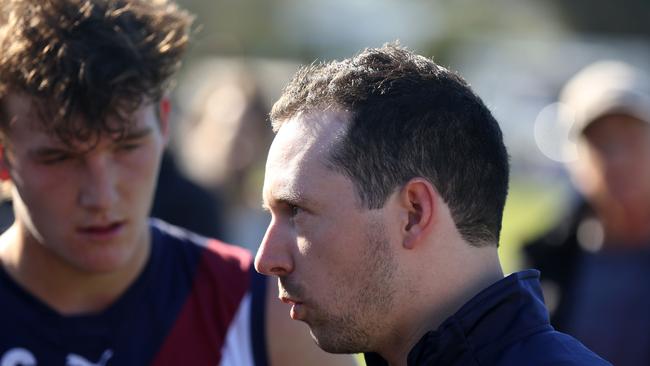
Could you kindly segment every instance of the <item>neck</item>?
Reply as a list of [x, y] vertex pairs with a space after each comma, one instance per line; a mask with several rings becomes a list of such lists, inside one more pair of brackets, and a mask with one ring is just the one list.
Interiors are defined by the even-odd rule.
[[10, 277], [28, 292], [62, 315], [73, 315], [95, 313], [104, 310], [118, 299], [135, 280], [143, 269], [149, 256], [150, 247], [148, 229], [141, 240], [146, 241], [146, 245], [139, 245], [130, 261], [115, 271], [97, 273], [85, 271], [69, 264], [34, 239], [30, 240], [18, 223], [16, 223], [0, 237], [0, 262]]
[[[443, 261], [449, 264], [439, 266], [436, 272], [436, 265], [428, 264], [429, 268], [433, 268], [435, 273], [431, 273], [427, 276], [418, 276], [420, 286], [423, 278], [439, 278], [438, 285], [433, 285], [424, 292], [415, 294], [409, 298], [419, 298], [423, 300], [415, 307], [409, 308], [404, 312], [411, 316], [409, 320], [403, 319], [407, 327], [402, 327], [400, 331], [394, 332], [394, 336], [378, 351], [391, 366], [406, 366], [408, 354], [412, 349], [426, 333], [439, 328], [442, 323], [455, 313], [467, 302], [481, 291], [503, 278], [503, 274], [499, 261], [497, 251], [494, 246], [479, 248], [471, 247], [466, 243], [460, 243], [468, 247], [455, 258], [448, 258]], [[453, 270], [449, 263], [453, 263]]]

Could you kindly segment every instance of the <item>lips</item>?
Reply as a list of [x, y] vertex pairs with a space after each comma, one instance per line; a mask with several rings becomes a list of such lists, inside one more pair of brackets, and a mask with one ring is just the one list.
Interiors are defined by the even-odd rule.
[[[278, 283], [278, 289], [279, 293], [278, 296], [279, 300], [284, 303], [293, 305], [302, 303], [302, 301], [298, 300], [298, 296], [294, 296], [289, 294], [290, 290], [295, 295], [301, 293], [300, 289], [286, 282], [286, 280], [281, 279]], [[291, 289], [286, 288], [290, 285]]]
[[125, 225], [125, 221], [114, 221], [114, 222], [91, 224], [78, 227], [77, 230], [78, 233], [88, 238], [95, 240], [104, 240], [111, 239], [115, 237], [120, 234], [123, 229]]
[[306, 317], [306, 309], [304, 301], [298, 299], [304, 299], [304, 291], [302, 286], [298, 285], [289, 278], [287, 277], [279, 277], [278, 285], [279, 293], [279, 299], [284, 303], [291, 305], [290, 315], [293, 320], [304, 320]]
[[282, 294], [279, 298], [283, 303], [291, 305], [290, 313], [290, 317], [294, 320], [300, 320], [304, 318], [304, 309], [303, 302], [294, 299], [287, 296], [282, 296]]

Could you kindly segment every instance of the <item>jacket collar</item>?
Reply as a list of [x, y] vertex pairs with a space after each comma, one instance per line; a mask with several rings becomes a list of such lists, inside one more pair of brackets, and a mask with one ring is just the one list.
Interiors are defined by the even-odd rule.
[[[458, 364], [461, 359], [464, 365], [493, 364], [503, 348], [513, 341], [532, 333], [546, 329], [551, 329], [539, 282], [539, 272], [535, 270], [527, 270], [510, 275], [495, 283], [479, 293], [464, 305], [453, 315], [443, 322], [438, 330], [427, 332], [409, 353], [407, 360], [409, 366], [428, 364]], [[388, 366], [387, 362], [378, 355], [371, 353], [365, 355], [367, 366]]]

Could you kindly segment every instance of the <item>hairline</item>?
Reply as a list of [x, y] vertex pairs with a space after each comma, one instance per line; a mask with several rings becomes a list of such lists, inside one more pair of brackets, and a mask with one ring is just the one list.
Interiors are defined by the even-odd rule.
[[[27, 98], [34, 108], [30, 108], [29, 115], [35, 114], [30, 122], [34, 123], [36, 127], [49, 136], [53, 137], [60, 143], [68, 145], [73, 145], [84, 141], [72, 140], [63, 141], [53, 130], [52, 126], [43, 121], [39, 110], [43, 110], [47, 111], [47, 105], [53, 103], [53, 101], [25, 92], [18, 92], [6, 91], [0, 98], [0, 145], [4, 145], [11, 142], [7, 138], [10, 129], [14, 122], [15, 116], [9, 114], [6, 104], [9, 95]], [[162, 132], [162, 121], [161, 108], [157, 107], [165, 97], [155, 100], [149, 100], [143, 93], [143, 99], [141, 104], [135, 109], [131, 111], [126, 111], [129, 117], [135, 114], [141, 108], [151, 106], [153, 110], [157, 123], [156, 124]], [[120, 136], [115, 140], [120, 140], [120, 137], [128, 138], [133, 129], [135, 121], [126, 119], [124, 126], [128, 126], [122, 132], [124, 136]], [[107, 131], [97, 130], [93, 137], [98, 139], [109, 135]], [[89, 117], [75, 113], [68, 120], [80, 118], [85, 119]], [[107, 114], [104, 118], [108, 119], [113, 118], [120, 118], [117, 113]], [[45, 105], [45, 109], [40, 107]]]
[[[337, 123], [341, 123], [342, 127], [339, 134], [327, 147], [326, 154], [318, 160], [324, 167], [334, 173], [340, 174], [352, 183], [355, 194], [355, 206], [360, 209], [372, 210], [383, 208], [391, 195], [387, 195], [382, 203], [380, 207], [374, 207], [365, 197], [364, 190], [362, 186], [363, 182], [345, 168], [342, 164], [336, 163], [333, 157], [333, 153], [344, 147], [353, 122], [357, 115], [357, 112], [343, 106], [340, 103], [334, 102], [329, 104], [319, 103], [294, 110], [290, 113], [283, 114], [281, 118], [277, 118], [272, 121], [273, 129], [275, 134], [279, 133], [280, 129], [288, 123], [299, 119], [300, 123], [305, 127], [310, 128], [309, 117], [319, 114], [324, 114], [333, 113], [336, 117], [336, 121], [329, 121], [328, 124]], [[428, 177], [423, 175], [414, 175], [409, 179], [420, 178], [424, 179], [435, 186], [434, 182]], [[404, 186], [405, 182], [392, 186], [393, 191], [400, 189]]]

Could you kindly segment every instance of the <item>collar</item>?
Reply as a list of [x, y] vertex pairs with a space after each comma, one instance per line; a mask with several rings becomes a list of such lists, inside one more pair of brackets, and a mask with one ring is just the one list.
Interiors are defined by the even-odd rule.
[[[514, 340], [544, 329], [551, 329], [539, 282], [539, 272], [535, 270], [524, 270], [502, 279], [480, 292], [459, 309], [456, 313], [443, 322], [437, 330], [426, 333], [410, 351], [407, 360], [408, 366], [438, 364], [445, 365], [458, 364], [469, 365], [492, 364], [499, 355], [501, 350]], [[388, 366], [388, 363], [375, 353], [369, 353], [365, 355], [367, 366]]]

